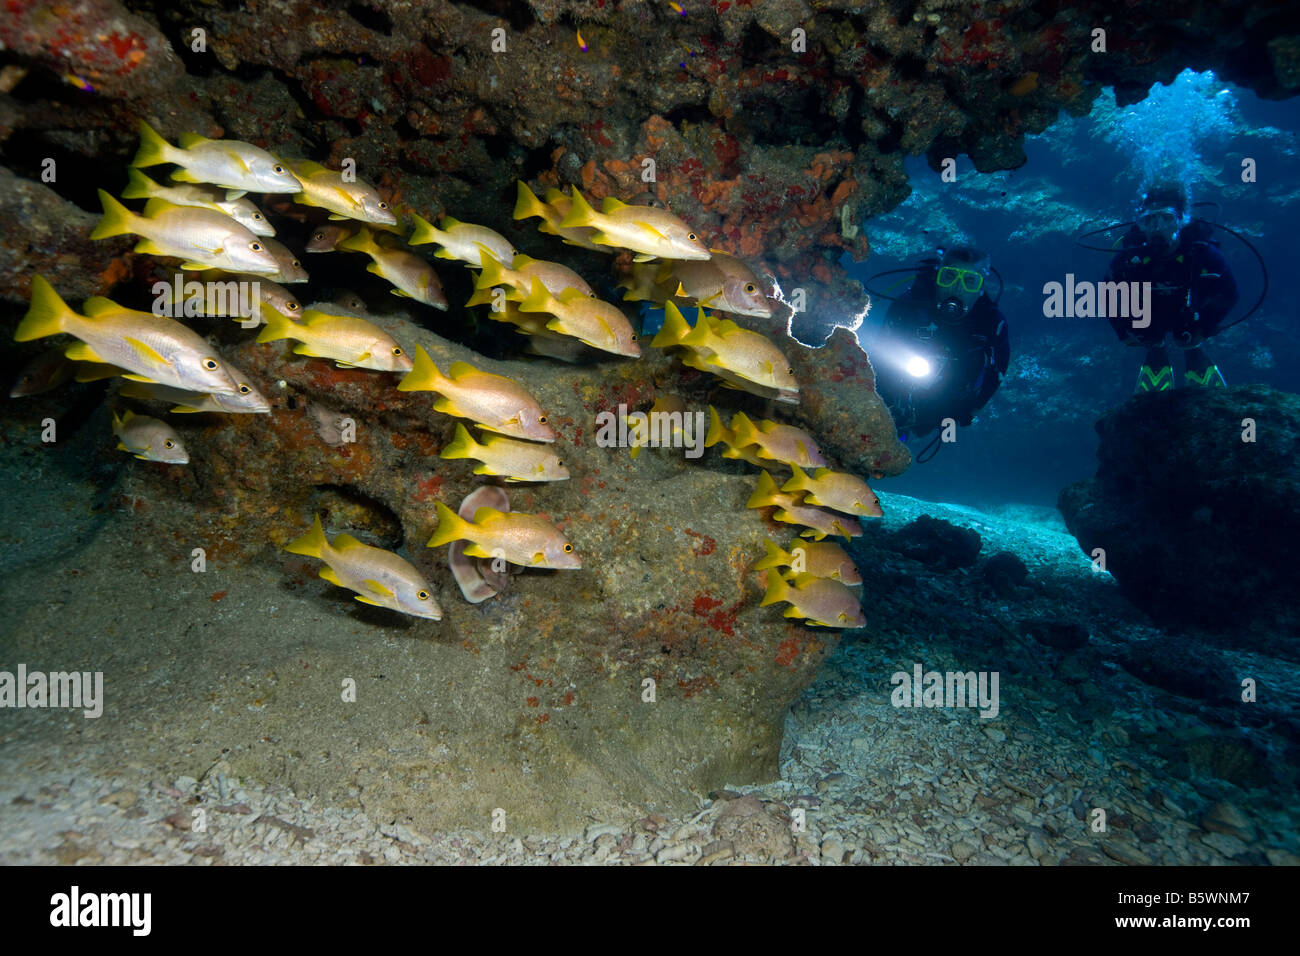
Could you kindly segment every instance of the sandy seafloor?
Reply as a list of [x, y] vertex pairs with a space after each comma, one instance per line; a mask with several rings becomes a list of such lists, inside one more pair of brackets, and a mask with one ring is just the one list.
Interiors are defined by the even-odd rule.
[[[111, 675], [109, 712], [97, 721], [66, 711], [0, 710], [0, 863], [606, 863], [993, 864], [1300, 863], [1300, 821], [1295, 798], [1249, 764], [1252, 754], [1282, 754], [1283, 743], [1265, 735], [1243, 755], [1219, 745], [1225, 730], [1215, 712], [1149, 687], [1108, 661], [1120, 644], [1161, 636], [1119, 597], [1113, 580], [1095, 573], [1050, 508], [998, 508], [988, 512], [924, 502], [881, 491], [888, 529], [927, 512], [981, 532], [985, 555], [1007, 549], [1025, 560], [1034, 587], [1012, 601], [981, 605], [979, 628], [935, 632], [936, 620], [961, 628], [951, 573], [918, 582], [916, 616], [897, 612], [894, 627], [845, 640], [787, 717], [779, 780], [698, 795], [698, 810], [669, 816], [650, 806], [567, 833], [465, 831], [424, 833], [368, 798], [370, 782], [420, 760], [430, 742], [395, 732], [376, 708], [407, 708], [401, 664], [410, 638], [378, 617], [357, 614], [326, 586], [290, 589], [260, 566], [190, 571], [187, 532], [167, 541], [141, 541], [131, 515], [106, 508], [103, 480], [70, 474], [26, 435], [9, 435], [2, 464], [5, 501], [0, 526], [0, 668], [101, 670]], [[928, 669], [969, 670], [990, 627], [1011, 635], [992, 661], [1022, 661], [1001, 677], [1001, 714], [986, 722], [970, 710], [896, 709], [889, 702], [888, 674], [920, 662]], [[1092, 668], [1063, 652], [1017, 642], [1015, 621], [1049, 611], [1089, 626]], [[315, 673], [334, 673], [335, 658], [347, 659], [375, 706], [332, 721], [314, 693], [338, 699], [334, 680], [312, 684]], [[1236, 651], [1230, 660], [1237, 673], [1266, 673], [1280, 712], [1296, 713], [1297, 665]], [[232, 746], [258, 748], [267, 779], [236, 778], [230, 762]], [[1087, 827], [1098, 806], [1108, 815], [1104, 834]], [[1171, 768], [1171, 754], [1192, 754], [1180, 771]], [[294, 659], [302, 669], [266, 665]], [[285, 740], [314, 740], [312, 751]]]

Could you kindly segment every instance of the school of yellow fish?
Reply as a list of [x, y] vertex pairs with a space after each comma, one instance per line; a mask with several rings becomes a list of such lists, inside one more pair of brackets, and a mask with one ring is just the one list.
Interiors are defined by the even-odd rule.
[[[574, 362], [592, 351], [635, 360], [642, 345], [621, 307], [602, 300], [583, 278], [567, 266], [522, 255], [499, 232], [444, 216], [438, 226], [408, 211], [413, 230], [405, 240], [398, 214], [371, 185], [306, 159], [283, 159], [251, 144], [184, 134], [174, 146], [141, 121], [141, 142], [121, 198], [146, 201], [138, 214], [101, 189], [103, 216], [90, 238], [135, 235], [135, 252], [178, 259], [177, 292], [189, 278], [259, 282], [258, 302], [214, 301], [211, 281], [182, 314], [228, 315], [260, 330], [256, 343], [291, 342], [293, 354], [401, 376], [398, 390], [432, 392], [434, 410], [477, 425], [478, 439], [459, 421], [440, 458], [478, 461], [474, 473], [513, 482], [558, 482], [571, 476], [553, 445], [558, 437], [539, 402], [519, 382], [455, 361], [443, 372], [421, 347], [411, 354], [367, 317], [361, 300], [302, 306], [285, 286], [308, 281], [308, 273], [248, 194], [282, 195], [330, 214], [306, 245], [306, 253], [352, 252], [369, 257], [368, 271], [390, 283], [392, 293], [444, 311], [449, 305], [434, 267], [412, 247], [432, 243], [435, 255], [478, 271], [469, 306], [489, 304], [488, 315], [528, 337], [528, 351]], [[571, 196], [552, 188], [540, 199], [520, 181], [514, 219], [540, 218], [539, 231], [588, 250], [634, 254], [618, 276], [625, 301], [647, 301], [664, 308], [664, 324], [649, 345], [677, 352], [683, 365], [714, 375], [723, 386], [795, 405], [800, 389], [788, 359], [769, 338], [717, 313], [766, 318], [773, 314], [758, 278], [742, 261], [709, 246], [669, 210], [605, 198], [599, 211], [574, 187]], [[858, 477], [829, 470], [815, 439], [797, 426], [735, 414], [727, 426], [712, 405], [705, 445], [762, 469], [748, 508], [772, 509], [771, 518], [803, 528], [788, 552], [771, 541], [753, 569], [768, 571], [763, 605], [786, 602], [785, 616], [828, 627], [859, 627], [866, 623], [854, 588], [863, 581], [844, 549], [825, 538], [860, 536], [859, 517], [882, 514], [875, 493]], [[271, 413], [270, 402], [204, 339], [175, 318], [126, 308], [94, 296], [77, 313], [37, 274], [29, 309], [14, 335], [21, 342], [66, 333], [77, 341], [34, 360], [13, 388], [13, 396], [37, 394], [72, 378], [82, 382], [120, 375], [122, 396], [169, 404], [171, 412]], [[451, 545], [449, 559], [466, 600], [480, 602], [505, 586], [488, 568], [488, 559], [521, 568], [581, 569], [576, 549], [548, 519], [511, 511], [503, 489], [485, 485], [465, 500], [459, 514], [438, 501], [438, 525], [427, 546]], [[357, 601], [439, 621], [442, 612], [430, 585], [408, 560], [342, 533], [329, 541], [317, 516], [311, 530], [285, 548], [323, 561], [322, 579], [355, 592]], [[190, 453], [166, 421], [128, 411], [112, 420], [119, 448], [147, 461], [186, 465]], [[685, 412], [681, 398], [664, 394], [651, 412]], [[140, 170], [163, 165], [174, 166], [167, 185]], [[779, 486], [771, 471], [788, 467], [792, 476]], [[646, 443], [634, 438], [630, 454], [635, 459]], [[481, 575], [466, 558], [480, 559]]]

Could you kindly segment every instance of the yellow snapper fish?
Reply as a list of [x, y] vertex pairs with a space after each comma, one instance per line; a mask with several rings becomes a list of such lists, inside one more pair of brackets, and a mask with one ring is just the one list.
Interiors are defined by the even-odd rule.
[[284, 547], [287, 552], [321, 559], [327, 566], [318, 573], [321, 578], [333, 584], [356, 592], [359, 602], [434, 621], [441, 620], [442, 612], [429, 584], [413, 565], [393, 552], [364, 544], [348, 534], [337, 534], [332, 543], [326, 537], [319, 516], [315, 516], [312, 529], [305, 535], [292, 541]]
[[516, 512], [505, 513], [490, 507], [478, 508], [472, 522], [462, 518], [440, 501], [435, 504], [439, 523], [427, 546], [436, 547], [458, 540], [472, 542], [463, 552], [469, 557], [488, 558], [501, 557], [508, 563], [526, 567], [557, 569], [581, 569], [581, 563], [572, 545], [558, 528], [541, 516]]
[[829, 535], [839, 535], [847, 540], [862, 535], [861, 526], [856, 519], [817, 507], [802, 503], [798, 496], [780, 491], [769, 473], [763, 470], [756, 489], [747, 502], [747, 508], [776, 507], [773, 517], [778, 521], [802, 526], [806, 529], [800, 535], [820, 541]]
[[832, 471], [826, 467], [818, 468], [810, 478], [797, 464], [793, 466], [793, 477], [782, 486], [782, 492], [805, 491], [805, 501], [810, 504], [858, 516], [879, 517], [883, 514], [877, 497], [865, 481], [852, 474]]
[[789, 361], [766, 336], [742, 328], [730, 320], [719, 320], [698, 309], [695, 328], [687, 325], [681, 312], [671, 301], [664, 307], [665, 323], [650, 344], [659, 347], [686, 347], [695, 352], [696, 367], [711, 371], [716, 368], [762, 387], [797, 398], [798, 384]]
[[127, 409], [120, 419], [114, 412], [112, 430], [119, 440], [117, 448], [132, 453], [137, 459], [172, 464], [188, 464], [189, 456], [180, 438], [171, 427], [161, 420], [147, 416], [138, 415]]
[[863, 583], [859, 571], [847, 553], [837, 544], [828, 541], [814, 542], [797, 541], [788, 552], [769, 539], [765, 539], [766, 556], [753, 565], [753, 570], [777, 568], [791, 568], [794, 574], [806, 573], [818, 577], [836, 580], [850, 586], [857, 586]]
[[680, 357], [684, 365], [712, 375], [720, 379], [723, 386], [731, 389], [740, 390], [769, 400], [797, 405], [799, 401], [798, 392], [789, 390], [769, 388], [755, 383], [726, 369], [707, 362], [698, 351], [689, 350]]
[[98, 191], [105, 212], [90, 236], [93, 240], [133, 233], [143, 238], [134, 248], [136, 253], [182, 258], [182, 269], [200, 270], [212, 268], [235, 272], [244, 272], [275, 277], [280, 267], [267, 245], [271, 240], [258, 236], [224, 213], [193, 206], [181, 206], [158, 199], [150, 199], [143, 216], [135, 215], [102, 189]]
[[421, 256], [404, 250], [380, 245], [367, 228], [363, 227], [355, 234], [338, 242], [336, 249], [363, 252], [372, 259], [366, 270], [379, 276], [393, 285], [392, 294], [409, 298], [445, 311], [449, 308], [439, 280], [431, 265]]
[[131, 165], [140, 168], [169, 163], [182, 167], [171, 176], [179, 182], [212, 184], [230, 190], [228, 198], [235, 199], [247, 192], [276, 193], [298, 193], [302, 188], [298, 179], [272, 154], [251, 144], [234, 140], [213, 140], [191, 133], [181, 134], [179, 148], [171, 145], [142, 120], [138, 125], [142, 143]]
[[331, 219], [338, 220], [347, 219], [386, 225], [397, 225], [397, 220], [389, 205], [373, 187], [359, 179], [349, 182], [344, 180], [342, 172], [330, 169], [312, 161], [302, 159], [284, 161], [303, 188], [293, 196], [293, 202], [329, 210]]
[[522, 386], [509, 378], [481, 371], [464, 362], [452, 362], [446, 376], [442, 375], [423, 347], [417, 347], [414, 359], [414, 367], [396, 387], [401, 391], [435, 391], [441, 396], [432, 407], [441, 413], [472, 420], [483, 429], [518, 438], [549, 443], [556, 440], [557, 434], [547, 423], [547, 418], [536, 399]]
[[711, 254], [695, 232], [679, 218], [667, 210], [651, 206], [627, 205], [612, 197], [606, 197], [598, 214], [575, 187], [571, 207], [560, 223], [560, 228], [588, 227], [597, 230], [590, 239], [598, 245], [613, 246], [634, 251], [636, 261], [646, 261], [652, 258], [665, 258], [687, 260], [708, 260]]
[[571, 336], [596, 349], [626, 357], [638, 358], [642, 355], [636, 337], [626, 316], [616, 307], [602, 300], [589, 297], [577, 289], [568, 289], [557, 298], [551, 295], [539, 279], [534, 277], [530, 295], [518, 305], [521, 312], [543, 312], [554, 316], [545, 326], [550, 330]]
[[678, 281], [673, 296], [690, 300], [691, 304], [747, 316], [767, 318], [773, 314], [758, 278], [741, 260], [717, 250], [712, 250], [712, 258], [706, 262], [696, 261], [675, 261], [668, 264], [667, 275]]
[[412, 246], [430, 243], [435, 243], [442, 247], [433, 254], [438, 258], [455, 259], [466, 263], [475, 268], [482, 268], [484, 247], [488, 250], [491, 257], [500, 262], [512, 262], [516, 251], [506, 238], [488, 227], [461, 222], [449, 216], [443, 216], [441, 230], [418, 215], [412, 215], [416, 225], [408, 242]]
[[731, 428], [734, 440], [744, 446], [750, 446], [761, 459], [807, 468], [825, 467], [826, 462], [815, 439], [805, 431], [797, 427], [768, 420], [763, 420], [756, 424], [742, 412], [736, 412], [732, 419]]
[[267, 316], [267, 324], [256, 340], [259, 344], [285, 339], [294, 339], [301, 343], [292, 349], [295, 354], [334, 360], [339, 367], [355, 367], [387, 372], [409, 373], [413, 366], [411, 359], [390, 335], [369, 320], [355, 316], [334, 314], [320, 309], [309, 308], [304, 311], [301, 324], [274, 313]]
[[558, 236], [567, 244], [605, 253], [616, 253], [617, 249], [595, 243], [592, 238], [596, 230], [586, 227], [568, 229], [559, 227], [572, 205], [572, 199], [556, 189], [547, 190], [545, 203], [538, 199], [525, 183], [518, 181], [517, 200], [513, 215], [514, 220], [522, 220], [535, 217], [543, 219], [538, 228], [540, 232]]
[[128, 183], [121, 193], [123, 199], [160, 199], [175, 205], [200, 207], [222, 213], [234, 219], [254, 234], [260, 236], [275, 236], [275, 230], [263, 214], [251, 200], [243, 197], [233, 200], [225, 199], [223, 190], [204, 184], [186, 184], [167, 186], [160, 185], [135, 168], [129, 168], [128, 173]]
[[475, 442], [463, 424], [456, 422], [454, 439], [439, 453], [442, 460], [475, 459], [483, 463], [472, 472], [478, 475], [500, 476], [511, 482], [539, 482], [567, 480], [571, 475], [557, 454], [549, 446], [519, 441], [499, 435], [486, 435], [482, 443]]
[[275, 239], [265, 238], [262, 242], [276, 263], [276, 271], [269, 274], [269, 278], [279, 282], [291, 284], [309, 282], [309, 276], [301, 262], [293, 252]]
[[509, 301], [523, 301], [529, 293], [534, 279], [540, 280], [545, 289], [557, 297], [569, 289], [576, 289], [584, 295], [595, 298], [596, 294], [589, 284], [578, 274], [568, 267], [557, 263], [535, 259], [521, 254], [515, 256], [512, 265], [508, 267], [489, 256], [483, 260], [484, 264], [475, 284], [476, 292], [466, 305], [476, 305], [493, 301], [489, 290], [498, 286], [506, 290], [505, 298]]
[[759, 606], [766, 606], [781, 602], [791, 604], [784, 612], [784, 617], [805, 619], [806, 624], [817, 626], [851, 628], [864, 627], [866, 623], [859, 598], [853, 590], [841, 582], [808, 574], [795, 574], [788, 584], [779, 574], [769, 573], [765, 594]]
[[196, 393], [152, 382], [126, 381], [119, 387], [119, 394], [125, 397], [166, 402], [175, 406], [168, 410], [173, 413], [187, 413], [210, 412], [244, 414], [269, 414], [272, 408], [264, 395], [250, 384], [248, 395], [216, 395], [205, 393]]
[[228, 395], [247, 394], [247, 377], [219, 357], [215, 347], [177, 320], [125, 308], [103, 297], [93, 297], [84, 302], [85, 316], [73, 311], [41, 275], [33, 276], [31, 306], [15, 332], [15, 341], [23, 342], [65, 332], [80, 340], [65, 350], [65, 355], [74, 361], [101, 363], [125, 371], [125, 377], [142, 381], [154, 381], [190, 391]]

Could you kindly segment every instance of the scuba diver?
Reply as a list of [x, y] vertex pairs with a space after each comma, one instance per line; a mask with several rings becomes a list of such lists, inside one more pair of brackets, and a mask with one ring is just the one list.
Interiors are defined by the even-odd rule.
[[988, 256], [980, 250], [965, 246], [942, 251], [939, 259], [924, 260], [918, 270], [897, 270], [916, 273], [906, 294], [892, 302], [870, 350], [877, 376], [876, 388], [892, 414], [901, 442], [939, 428], [945, 418], [951, 417], [961, 426], [970, 426], [974, 416], [996, 392], [1008, 367], [1010, 351], [1007, 321], [986, 288], [990, 268]]
[[1112, 259], [1105, 277], [1108, 282], [1151, 282], [1151, 301], [1148, 327], [1134, 328], [1130, 317], [1113, 316], [1108, 320], [1123, 343], [1147, 349], [1139, 374], [1136, 392], [1161, 391], [1174, 388], [1172, 362], [1166, 342], [1170, 339], [1184, 351], [1185, 383], [1200, 386], [1222, 386], [1226, 384], [1216, 364], [1211, 362], [1202, 345], [1222, 328], [1223, 320], [1238, 300], [1237, 284], [1226, 260], [1211, 236], [1211, 224], [1199, 219], [1187, 221], [1188, 196], [1180, 183], [1171, 182], [1151, 186], [1143, 200], [1136, 221], [1122, 239], [1121, 249]]

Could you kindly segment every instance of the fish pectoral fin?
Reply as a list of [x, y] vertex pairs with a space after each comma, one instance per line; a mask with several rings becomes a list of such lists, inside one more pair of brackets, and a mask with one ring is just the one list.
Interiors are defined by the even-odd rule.
[[345, 586], [337, 574], [332, 568], [325, 566], [319, 571], [318, 576], [322, 579], [337, 586], [341, 587]]
[[169, 366], [173, 363], [146, 343], [134, 337], [124, 336], [123, 340], [142, 358], [154, 365]]
[[390, 598], [394, 596], [395, 592], [377, 580], [373, 579], [365, 579], [363, 582], [370, 590], [384, 597]]
[[545, 557], [543, 552], [539, 551], [533, 554], [532, 559], [532, 564], [536, 565], [544, 563]]

